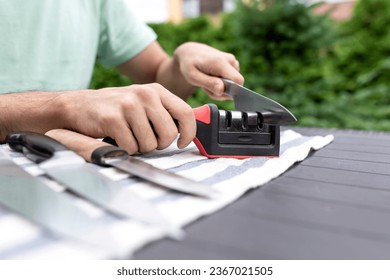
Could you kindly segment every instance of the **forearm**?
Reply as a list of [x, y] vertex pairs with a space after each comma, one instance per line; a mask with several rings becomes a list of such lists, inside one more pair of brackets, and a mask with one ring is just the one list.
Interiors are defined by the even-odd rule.
[[157, 72], [156, 81], [172, 92], [176, 95], [185, 100], [193, 94], [196, 88], [196, 87], [188, 83], [188, 82], [183, 76], [178, 63], [175, 58], [169, 57], [162, 62]]
[[143, 84], [157, 82], [175, 94], [183, 99], [185, 99], [191, 95], [194, 91], [195, 87], [190, 85], [190, 84], [184, 77], [180, 69], [177, 56], [169, 57], [157, 42], [154, 42], [136, 56], [129, 60], [118, 66], [119, 71], [131, 79], [137, 84]]
[[12, 132], [25, 130], [43, 133], [54, 128], [65, 127], [65, 121], [63, 117], [64, 105], [60, 97], [63, 94], [59, 92], [27, 92], [25, 93], [16, 93], [0, 95], [0, 143], [4, 143], [6, 135]]

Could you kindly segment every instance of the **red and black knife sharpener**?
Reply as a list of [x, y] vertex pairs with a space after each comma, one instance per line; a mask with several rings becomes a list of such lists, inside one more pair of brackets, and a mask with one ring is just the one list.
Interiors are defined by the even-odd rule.
[[222, 157], [237, 158], [244, 158], [262, 156], [268, 156], [270, 157], [279, 156], [280, 142], [280, 126], [276, 125], [264, 124], [262, 114], [258, 112], [248, 112], [219, 110], [215, 104], [209, 104], [196, 108], [194, 111], [197, 124], [197, 132], [194, 141], [201, 154], [209, 158], [218, 158]]

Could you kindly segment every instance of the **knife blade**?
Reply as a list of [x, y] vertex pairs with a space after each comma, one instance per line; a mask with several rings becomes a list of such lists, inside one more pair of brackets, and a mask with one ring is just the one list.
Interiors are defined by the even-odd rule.
[[56, 129], [46, 133], [51, 137], [59, 141], [70, 149], [75, 151], [79, 154], [86, 160], [99, 165], [112, 166], [128, 173], [139, 177], [145, 180], [175, 191], [207, 198], [214, 198], [218, 196], [219, 192], [207, 186], [182, 176], [156, 167], [141, 160], [131, 156], [124, 150], [115, 146], [71, 131], [60, 129]]
[[110, 247], [110, 251], [118, 249], [114, 244], [108, 246], [103, 241], [112, 240], [112, 236], [107, 232], [100, 231], [102, 226], [98, 220], [86, 214], [80, 207], [76, 206], [75, 201], [72, 197], [66, 195], [52, 190], [36, 177], [28, 173], [9, 158], [5, 151], [0, 148], [0, 204], [17, 213], [32, 222], [48, 230], [56, 235], [71, 238], [95, 246], [106, 249]]
[[247, 111], [258, 112], [262, 114], [263, 118], [262, 122], [266, 124], [278, 125], [282, 125], [289, 124], [297, 122], [296, 117], [287, 109], [282, 105], [275, 101], [251, 90], [242, 86], [237, 84], [230, 80], [222, 78], [224, 85], [225, 89], [225, 93], [233, 97], [236, 110], [243, 111]]
[[131, 218], [153, 226], [157, 226], [161, 228], [171, 237], [175, 239], [182, 239], [185, 233], [179, 228], [171, 224], [150, 204], [145, 200], [140, 198], [131, 190], [114, 181], [110, 180], [98, 172], [86, 163], [83, 158], [48, 136], [41, 134], [30, 132], [21, 132], [7, 135], [6, 141], [13, 150], [21, 152], [29, 159], [39, 164], [39, 167], [43, 170], [51, 177], [64, 185], [72, 191], [112, 213], [120, 217]]

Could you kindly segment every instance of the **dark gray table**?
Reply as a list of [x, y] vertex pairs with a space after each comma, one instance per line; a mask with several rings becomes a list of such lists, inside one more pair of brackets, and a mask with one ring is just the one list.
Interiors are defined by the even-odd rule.
[[249, 192], [234, 203], [214, 214], [197, 221], [185, 228], [187, 235], [186, 240], [179, 242], [165, 239], [151, 244], [134, 254], [136, 259], [390, 259], [390, 134], [377, 132], [318, 129], [309, 128], [293, 128], [304, 135], [321, 135], [332, 134], [336, 137], [332, 144], [312, 154], [303, 162], [294, 166], [280, 177], [257, 189]]

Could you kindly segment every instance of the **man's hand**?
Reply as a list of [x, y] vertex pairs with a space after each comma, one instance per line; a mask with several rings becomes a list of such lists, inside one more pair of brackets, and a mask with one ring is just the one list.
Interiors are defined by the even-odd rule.
[[204, 44], [191, 42], [183, 44], [176, 49], [172, 57], [169, 57], [157, 42], [153, 42], [138, 55], [126, 62], [118, 66], [120, 71], [137, 83], [147, 83], [156, 81], [175, 94], [185, 100], [195, 91], [196, 87], [201, 87], [211, 98], [219, 100], [228, 99], [232, 97], [223, 94], [224, 86], [221, 78], [229, 79], [239, 84], [243, 84], [244, 80], [243, 76], [239, 72], [239, 64], [234, 55], [220, 51], [214, 48]]
[[[131, 154], [138, 152], [145, 153], [153, 150], [166, 148], [175, 140], [179, 133], [178, 147], [182, 148], [188, 145], [196, 135], [196, 123], [192, 108], [181, 99], [170, 92], [159, 84], [146, 84], [115, 88], [107, 88], [99, 90], [86, 90], [49, 93], [43, 92], [17, 93], [0, 96], [0, 105], [7, 104], [8, 110], [0, 121], [0, 127], [8, 128], [1, 131], [2, 142], [7, 133], [24, 130], [33, 131], [42, 133], [55, 128], [66, 128], [92, 137], [99, 138], [108, 136], [116, 140], [117, 144]], [[2, 126], [2, 119], [7, 125]], [[174, 120], [180, 125], [177, 127]]]
[[231, 99], [231, 97], [224, 94], [224, 84], [220, 78], [222, 77], [233, 81], [239, 84], [243, 84], [244, 80], [243, 76], [239, 72], [239, 63], [233, 54], [220, 51], [207, 45], [199, 43], [189, 42], [190, 43], [185, 43], [177, 48], [174, 53], [173, 58], [175, 62], [178, 66], [182, 75], [186, 79], [189, 84], [200, 87], [212, 98], [216, 100], [220, 100]]
[[[103, 137], [108, 136], [116, 140], [117, 144], [131, 154], [138, 152], [144, 153], [149, 152], [155, 149], [163, 149], [170, 145], [176, 138], [179, 132], [178, 148], [182, 148], [188, 145], [194, 139], [196, 132], [196, 123], [192, 108], [182, 100], [158, 84], [133, 85], [127, 87], [113, 88], [107, 88], [95, 91], [87, 91], [80, 95], [68, 96], [68, 98], [74, 98], [78, 102], [73, 102], [68, 112], [78, 112], [78, 114], [74, 114], [71, 129], [78, 131], [90, 136], [97, 137]], [[179, 126], [177, 127], [174, 120], [177, 120]]]

